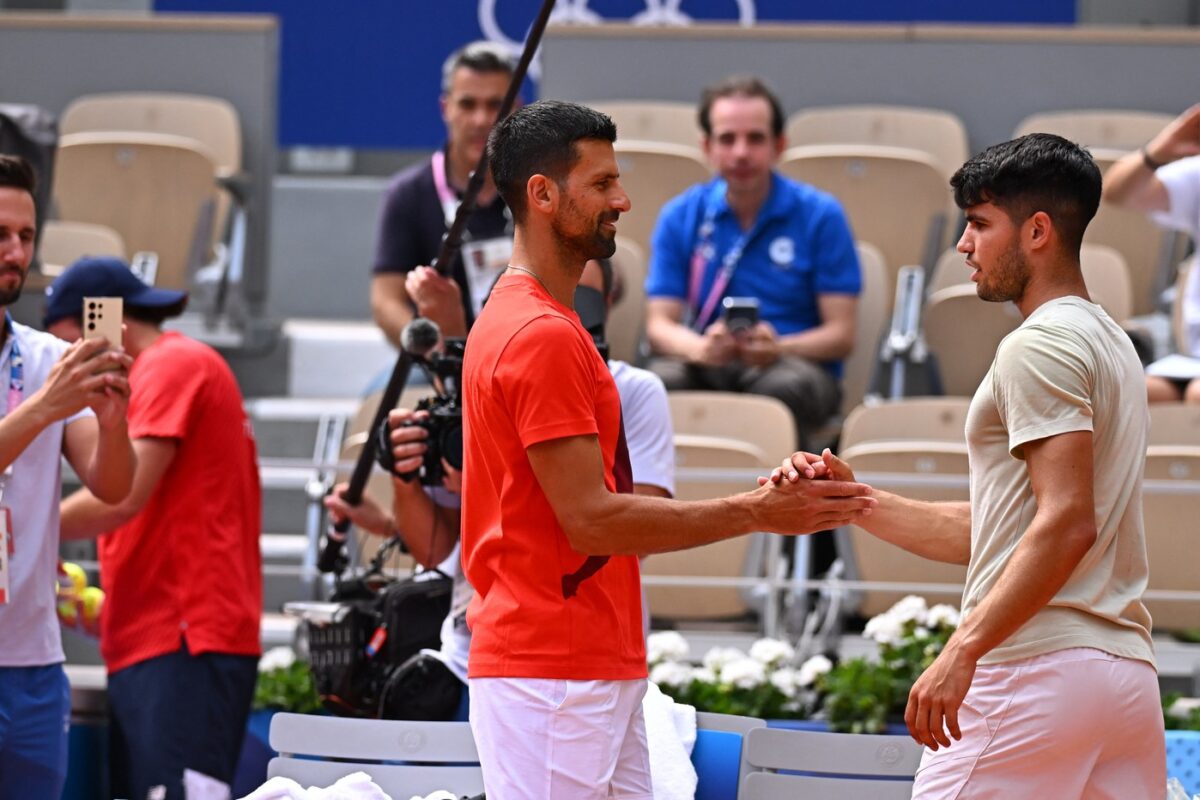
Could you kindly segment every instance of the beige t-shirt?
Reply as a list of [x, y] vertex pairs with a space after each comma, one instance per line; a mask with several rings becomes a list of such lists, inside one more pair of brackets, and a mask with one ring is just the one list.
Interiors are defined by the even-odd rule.
[[1046, 302], [1000, 344], [993, 363], [971, 402], [966, 424], [971, 476], [972, 543], [962, 612], [968, 616], [994, 586], [1038, 509], [1021, 449], [1026, 443], [1074, 431], [1093, 431], [1097, 540], [1055, 597], [1012, 636], [981, 659], [981, 663], [1005, 662], [1074, 647], [1087, 647], [1154, 663], [1150, 633], [1151, 619], [1140, 598], [1147, 584], [1148, 571], [1142, 517], [1142, 486], [1148, 419], [1142, 368], [1126, 333], [1098, 306], [1073, 296]]

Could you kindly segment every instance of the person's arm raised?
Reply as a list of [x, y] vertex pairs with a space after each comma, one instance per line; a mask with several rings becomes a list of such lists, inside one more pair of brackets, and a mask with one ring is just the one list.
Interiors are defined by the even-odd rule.
[[596, 435], [556, 438], [529, 446], [526, 451], [534, 473], [573, 549], [586, 555], [647, 554], [685, 549], [757, 531], [800, 534], [828, 529], [861, 520], [876, 505], [868, 486], [840, 481], [810, 481], [763, 486], [753, 491], [715, 500], [685, 502], [609, 492], [604, 483], [603, 459]]

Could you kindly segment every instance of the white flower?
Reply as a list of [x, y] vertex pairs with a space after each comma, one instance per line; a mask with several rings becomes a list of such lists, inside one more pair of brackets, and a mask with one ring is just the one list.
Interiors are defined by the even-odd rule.
[[952, 606], [947, 604], [938, 604], [929, 609], [927, 617], [927, 624], [932, 627], [936, 627], [944, 625], [955, 628], [959, 625], [960, 617], [958, 610]]
[[932, 634], [930, 630], [924, 627], [916, 627], [913, 631], [912, 635], [915, 640], [921, 640], [930, 638]]
[[832, 670], [833, 665], [829, 658], [823, 655], [816, 655], [811, 657], [802, 664], [798, 672], [798, 684], [803, 687], [811, 686], [819, 676], [827, 673]]
[[784, 667], [773, 672], [769, 677], [770, 683], [789, 699], [794, 698], [802, 685], [800, 675], [797, 670], [789, 667]]
[[278, 669], [285, 669], [291, 667], [296, 660], [296, 656], [294, 652], [290, 647], [284, 646], [280, 646], [267, 651], [260, 659], [258, 667], [259, 672], [269, 672]]
[[756, 660], [747, 657], [743, 657], [725, 664], [720, 673], [722, 683], [729, 684], [737, 688], [746, 689], [754, 689], [766, 682], [766, 672], [764, 666]]
[[683, 687], [689, 684], [693, 677], [693, 668], [686, 664], [669, 661], [656, 664], [651, 670], [649, 677], [650, 681], [660, 686]]
[[916, 595], [908, 595], [896, 603], [886, 614], [895, 617], [901, 622], [914, 621], [919, 625], [924, 623], [929, 609], [924, 598]]
[[714, 647], [707, 652], [703, 660], [703, 665], [717, 674], [721, 673], [725, 665], [729, 663], [747, 658], [746, 654], [736, 648]]
[[756, 641], [751, 647], [749, 653], [750, 657], [767, 666], [771, 666], [789, 662], [795, 657], [795, 650], [787, 643], [773, 638], [763, 638]]
[[718, 682], [717, 674], [711, 669], [707, 667], [700, 667], [694, 669], [692, 673], [692, 679], [697, 682], [712, 685]]
[[654, 664], [665, 661], [685, 661], [689, 654], [689, 647], [685, 638], [676, 631], [663, 631], [649, 635], [646, 643], [648, 662]]
[[862, 635], [881, 644], [897, 644], [903, 636], [904, 621], [889, 612], [874, 617], [867, 622]]

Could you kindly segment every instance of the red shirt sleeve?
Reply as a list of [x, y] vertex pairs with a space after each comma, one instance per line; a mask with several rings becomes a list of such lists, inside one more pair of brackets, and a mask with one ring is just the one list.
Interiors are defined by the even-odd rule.
[[512, 420], [523, 447], [554, 439], [580, 435], [597, 435], [596, 406], [598, 352], [571, 322], [560, 317], [546, 315], [533, 320], [513, 336], [500, 358], [494, 375], [497, 389]]
[[205, 377], [203, 371], [195, 369], [195, 361], [171, 358], [167, 348], [152, 348], [141, 355], [132, 368], [130, 376], [131, 392], [128, 415], [130, 438], [182, 438], [186, 436], [193, 406], [199, 401]]

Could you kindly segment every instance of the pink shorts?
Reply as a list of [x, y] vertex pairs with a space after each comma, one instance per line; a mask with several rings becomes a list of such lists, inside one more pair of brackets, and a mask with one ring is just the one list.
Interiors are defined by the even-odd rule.
[[610, 681], [584, 681], [525, 678], [470, 678], [470, 721], [480, 759], [488, 800], [653, 800], [642, 700], [646, 690], [646, 680]]
[[1127, 800], [1163, 797], [1166, 785], [1164, 732], [1156, 670], [1148, 663], [1087, 648], [1075, 648], [1003, 664], [979, 666], [958, 716], [963, 738], [936, 752], [926, 749], [914, 783], [913, 800], [979, 800], [985, 798], [1053, 798], [1057, 800]]

